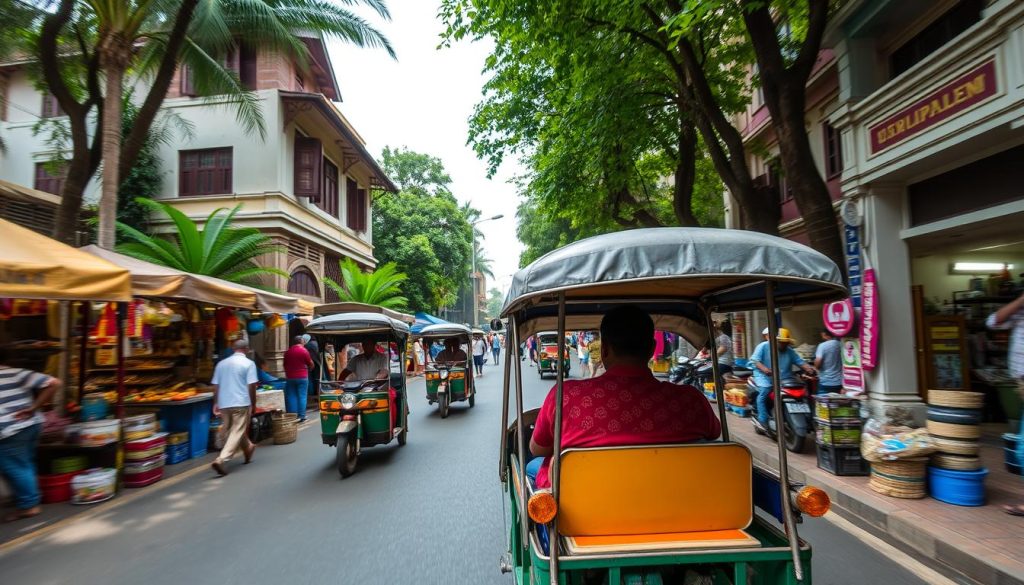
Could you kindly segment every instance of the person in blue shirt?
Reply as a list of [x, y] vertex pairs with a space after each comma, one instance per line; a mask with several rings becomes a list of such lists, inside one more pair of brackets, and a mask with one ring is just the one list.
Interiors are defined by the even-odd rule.
[[[768, 401], [772, 386], [772, 364], [770, 347], [768, 340], [769, 331], [766, 327], [762, 332], [764, 339], [755, 349], [750, 358], [750, 363], [754, 366], [753, 375], [754, 381], [759, 390], [756, 398], [757, 408], [757, 422], [763, 429], [767, 430], [769, 418]], [[779, 328], [777, 340], [779, 348], [780, 374], [780, 380], [785, 380], [792, 377], [793, 366], [797, 366], [810, 374], [814, 374], [814, 369], [803, 360], [792, 347], [793, 341], [787, 328]]]
[[842, 363], [840, 342], [829, 332], [823, 329], [820, 333], [822, 341], [816, 348], [814, 364], [819, 373], [818, 394], [839, 393], [842, 389]]

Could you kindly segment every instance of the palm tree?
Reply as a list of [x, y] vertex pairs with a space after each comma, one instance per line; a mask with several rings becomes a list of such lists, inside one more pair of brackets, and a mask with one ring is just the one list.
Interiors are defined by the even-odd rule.
[[476, 271], [481, 274], [488, 276], [493, 279], [494, 278], [494, 274], [492, 270], [492, 260], [486, 256], [482, 248], [476, 246], [475, 253], [476, 257], [475, 261]]
[[182, 212], [165, 203], [144, 198], [137, 198], [136, 202], [153, 213], [167, 216], [176, 227], [170, 238], [150, 235], [123, 223], [118, 223], [118, 227], [128, 241], [117, 246], [117, 251], [139, 259], [190, 273], [216, 277], [232, 282], [268, 289], [261, 280], [266, 276], [289, 276], [283, 271], [258, 265], [255, 259], [263, 255], [277, 252], [281, 249], [267, 236], [253, 228], [242, 228], [231, 225], [242, 204], [237, 205], [232, 209], [220, 208], [211, 213], [201, 228]]
[[356, 302], [384, 307], [389, 309], [402, 310], [406, 308], [407, 298], [401, 294], [401, 283], [407, 280], [407, 275], [397, 270], [396, 262], [389, 262], [370, 272], [364, 272], [353, 259], [345, 258], [339, 262], [342, 282], [338, 283], [329, 278], [324, 278], [324, 283], [337, 294], [342, 302]]
[[[386, 38], [364, 20], [338, 4], [314, 0], [78, 0], [79, 8], [95, 23], [96, 49], [105, 84], [102, 126], [102, 190], [99, 207], [98, 245], [108, 249], [114, 246], [118, 187], [120, 183], [122, 146], [121, 102], [125, 77], [131, 67], [138, 66], [142, 73], [166, 69], [169, 57], [189, 65], [197, 89], [227, 89], [208, 93], [230, 93], [238, 97], [239, 111], [243, 124], [264, 133], [262, 119], [254, 95], [241, 86], [236, 75], [228, 72], [221, 59], [239, 41], [284, 54], [304, 64], [308, 63], [308, 51], [295, 32], [310, 31], [342, 39], [357, 45], [383, 47], [394, 57], [394, 52]], [[345, 0], [344, 5], [367, 4], [385, 19], [391, 17], [383, 0]]]

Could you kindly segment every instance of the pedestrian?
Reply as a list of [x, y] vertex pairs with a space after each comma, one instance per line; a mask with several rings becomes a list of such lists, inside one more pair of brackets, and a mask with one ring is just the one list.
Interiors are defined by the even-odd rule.
[[[320, 348], [317, 341], [308, 334], [304, 334], [302, 338], [304, 346], [311, 358], [313, 365], [308, 374], [309, 383], [307, 390], [307, 395], [316, 395], [319, 390], [319, 383], [322, 379]], [[303, 419], [305, 415], [303, 410]]]
[[[1007, 364], [1010, 375], [1016, 380], [1019, 394], [1024, 400], [1024, 292], [1018, 298], [1004, 306], [987, 318], [986, 325], [991, 329], [1010, 329], [1010, 336]], [[1019, 462], [1024, 463], [1024, 409], [1017, 415], [1021, 422], [1021, 426], [1016, 447], [1016, 455]], [[1004, 506], [1004, 511], [1011, 515], [1024, 517], [1024, 502]], [[1012, 418], [1012, 413], [1007, 413], [1008, 418]]]
[[576, 347], [578, 358], [580, 362], [580, 374], [581, 378], [586, 378], [590, 377], [589, 352], [587, 345], [582, 337], [578, 337], [577, 347]]
[[329, 343], [325, 345], [323, 356], [325, 379], [331, 381], [335, 380], [336, 366], [336, 353], [333, 344]]
[[425, 353], [421, 342], [418, 338], [413, 344], [414, 362], [415, 360], [414, 373], [416, 376], [423, 375], [425, 363]]
[[499, 358], [502, 346], [500, 338], [498, 334], [492, 334], [491, 349], [494, 361], [494, 365], [497, 366], [499, 363]]
[[840, 342], [827, 330], [822, 329], [820, 335], [822, 342], [816, 347], [814, 365], [818, 372], [818, 385], [817, 394], [841, 393], [842, 387], [842, 371], [841, 348]]
[[601, 351], [601, 347], [600, 332], [593, 332], [591, 340], [588, 344], [588, 348], [590, 372], [590, 377], [597, 377], [599, 373], [603, 373], [603, 367]]
[[484, 357], [487, 351], [487, 345], [481, 334], [474, 334], [472, 344], [472, 352], [475, 369], [478, 377], [483, 377], [483, 371]]
[[284, 366], [286, 377], [285, 392], [286, 412], [297, 414], [300, 422], [304, 422], [306, 418], [306, 407], [309, 382], [309, 373], [314, 364], [301, 336], [294, 336], [292, 346], [284, 353]]
[[5, 477], [13, 491], [15, 510], [4, 516], [4, 523], [38, 515], [41, 511], [41, 497], [37, 482], [36, 453], [43, 420], [40, 408], [48, 404], [61, 385], [59, 380], [44, 374], [25, 369], [8, 366], [7, 350], [0, 346], [0, 474]]
[[255, 404], [255, 395], [258, 379], [256, 364], [247, 357], [249, 349], [248, 341], [240, 339], [233, 343], [234, 352], [231, 357], [220, 361], [216, 367], [211, 381], [214, 391], [214, 402], [213, 413], [222, 419], [221, 433], [226, 435], [223, 448], [218, 456], [211, 464], [212, 469], [220, 476], [225, 476], [228, 472], [225, 465], [240, 448], [243, 453], [246, 465], [251, 462], [256, 445], [250, 441], [247, 433], [251, 419], [252, 408]]
[[528, 337], [526, 342], [529, 354], [530, 359], [533, 364], [537, 363], [537, 341], [535, 336]]

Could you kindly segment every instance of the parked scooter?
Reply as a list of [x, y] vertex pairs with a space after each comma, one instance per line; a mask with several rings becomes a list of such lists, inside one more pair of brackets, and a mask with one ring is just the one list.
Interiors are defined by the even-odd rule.
[[[814, 433], [812, 399], [816, 377], [801, 373], [798, 378], [789, 378], [782, 380], [783, 406], [785, 441], [786, 449], [795, 453], [802, 452], [806, 444], [807, 438]], [[765, 434], [774, 439], [777, 432], [777, 424], [774, 417], [774, 391], [769, 397], [768, 428], [762, 428], [758, 422], [757, 395], [763, 390], [755, 384], [752, 376], [746, 375], [748, 400], [752, 410], [752, 423], [757, 434]]]
[[[714, 381], [714, 373], [710, 359], [678, 357], [675, 365], [669, 370], [669, 381], [676, 384], [691, 385], [703, 390], [704, 384]], [[726, 364], [719, 363], [719, 375], [732, 372], [732, 367]]]

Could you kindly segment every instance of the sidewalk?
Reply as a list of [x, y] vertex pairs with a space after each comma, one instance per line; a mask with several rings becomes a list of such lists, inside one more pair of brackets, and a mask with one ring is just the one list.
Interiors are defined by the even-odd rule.
[[[1024, 585], [1024, 518], [1012, 517], [1002, 512], [1002, 505], [1024, 501], [1024, 479], [1005, 472], [1000, 434], [1005, 425], [986, 425], [981, 456], [989, 472], [986, 482], [988, 504], [981, 507], [964, 507], [949, 505], [934, 499], [907, 500], [884, 496], [870, 489], [867, 477], [839, 477], [817, 468], [816, 454], [809, 448], [805, 454], [788, 454], [791, 481], [812, 484], [825, 490], [832, 499], [832, 511], [900, 549], [941, 563], [946, 572], [953, 572], [983, 584]], [[749, 420], [729, 415], [730, 438], [749, 446], [757, 463], [778, 470], [778, 454], [774, 442], [755, 434]]]

